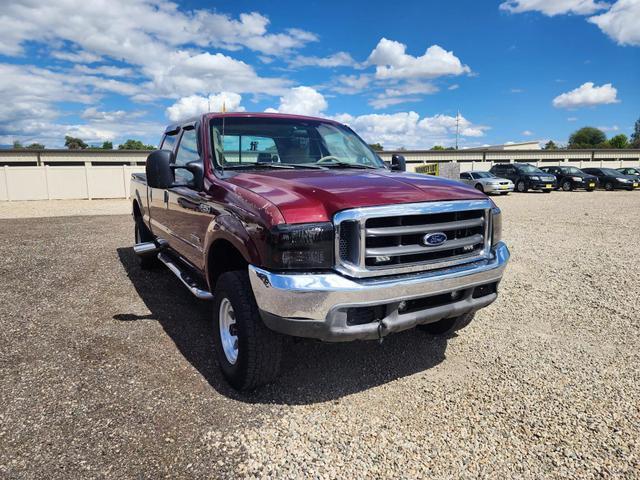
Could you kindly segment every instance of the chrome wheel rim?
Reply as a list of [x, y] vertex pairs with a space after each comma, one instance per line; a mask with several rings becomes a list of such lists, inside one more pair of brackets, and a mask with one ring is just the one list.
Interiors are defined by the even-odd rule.
[[564, 191], [568, 191], [571, 190], [571, 184], [569, 182], [565, 182], [563, 185], [563, 189]]
[[219, 313], [219, 326], [220, 338], [223, 351], [228, 362], [232, 365], [236, 363], [238, 356], [238, 337], [237, 337], [235, 313], [230, 301], [226, 298], [223, 298], [220, 304]]

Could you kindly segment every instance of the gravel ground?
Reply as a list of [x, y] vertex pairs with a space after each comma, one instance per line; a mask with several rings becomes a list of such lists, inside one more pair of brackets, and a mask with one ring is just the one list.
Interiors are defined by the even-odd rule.
[[31, 201], [0, 201], [0, 219], [34, 218], [43, 217], [72, 216], [89, 215], [120, 215], [130, 213], [131, 206], [129, 200], [125, 199], [107, 199], [103, 200], [53, 200]]
[[430, 477], [435, 478], [640, 478], [640, 280], [638, 259], [640, 193], [635, 192], [516, 194], [496, 199], [504, 213], [504, 235], [513, 252], [498, 302], [478, 314], [470, 326], [448, 341], [433, 339], [416, 330], [388, 337], [384, 343], [327, 344], [304, 342], [291, 344], [280, 381], [251, 395], [236, 395], [222, 381], [212, 356], [207, 304], [196, 302], [165, 269], [145, 273], [136, 267], [131, 248], [132, 225], [128, 215], [2, 220], [0, 226], [0, 476], [14, 478], [142, 477], [203, 478], [273, 477], [282, 478]]

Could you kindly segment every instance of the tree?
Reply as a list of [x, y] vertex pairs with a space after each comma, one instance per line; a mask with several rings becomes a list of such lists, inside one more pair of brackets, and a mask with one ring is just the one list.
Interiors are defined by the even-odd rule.
[[20, 149], [24, 148], [22, 144], [19, 140], [15, 140], [13, 143], [13, 149]]
[[608, 143], [612, 147], [610, 148], [622, 149], [627, 148], [629, 144], [628, 139], [628, 137], [624, 134], [618, 134], [610, 139]]
[[45, 149], [45, 146], [43, 144], [37, 143], [32, 143], [26, 147], [27, 149], [36, 150], [41, 150]]
[[113, 143], [110, 141], [104, 141], [102, 145], [101, 149], [106, 150], [112, 150], [113, 148]]
[[65, 136], [65, 146], [70, 150], [82, 150], [87, 148], [88, 146], [82, 139], [69, 136]]
[[604, 132], [594, 127], [584, 127], [571, 134], [569, 141], [569, 148], [580, 149], [606, 148], [608, 145], [606, 142], [606, 136]]
[[443, 146], [439, 145], [434, 145], [431, 149], [431, 150], [436, 151], [441, 151], [446, 149]]
[[380, 152], [384, 150], [384, 147], [379, 143], [375, 143], [373, 144], [369, 144], [369, 146], [372, 150]]
[[631, 136], [630, 147], [633, 148], [640, 148], [640, 119], [639, 119], [635, 122], [634, 127], [634, 131]]
[[154, 150], [157, 148], [152, 145], [148, 145], [142, 144], [144, 143], [139, 140], [127, 139], [124, 143], [119, 145], [117, 149], [124, 150]]
[[558, 149], [558, 147], [553, 140], [549, 140], [544, 146], [543, 149], [548, 150], [554, 150]]

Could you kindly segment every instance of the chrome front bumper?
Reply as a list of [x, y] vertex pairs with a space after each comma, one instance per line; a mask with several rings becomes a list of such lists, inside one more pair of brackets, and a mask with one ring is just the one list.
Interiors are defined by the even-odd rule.
[[[316, 338], [328, 341], [342, 341], [358, 339], [375, 339], [380, 335], [403, 330], [422, 323], [428, 323], [475, 311], [495, 301], [496, 292], [476, 299], [473, 295], [473, 287], [500, 282], [510, 255], [505, 243], [500, 242], [492, 250], [491, 259], [446, 269], [384, 278], [353, 279], [334, 273], [304, 274], [283, 274], [275, 273], [250, 265], [249, 274], [253, 291], [264, 322], [271, 329], [290, 335]], [[384, 306], [385, 316], [378, 321], [359, 325], [348, 325], [346, 312], [352, 307]], [[460, 297], [445, 304], [406, 313], [399, 309], [401, 302], [450, 293], [454, 292]], [[384, 328], [378, 328], [382, 321]]]
[[492, 184], [483, 185], [484, 191], [486, 193], [496, 193], [513, 192], [515, 187], [513, 183], [512, 183], [507, 186], [507, 188], [502, 188], [501, 189], [499, 185], [490, 185]]

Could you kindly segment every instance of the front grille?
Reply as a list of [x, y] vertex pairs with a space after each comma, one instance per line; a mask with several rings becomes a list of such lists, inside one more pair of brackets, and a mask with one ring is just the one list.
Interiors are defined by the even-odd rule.
[[[365, 208], [337, 213], [334, 221], [336, 228], [336, 238], [337, 268], [347, 274], [359, 277], [382, 275], [437, 269], [477, 260], [486, 256], [489, 250], [490, 214], [491, 203], [487, 200], [436, 202]], [[429, 237], [440, 237], [438, 242], [429, 242]]]

